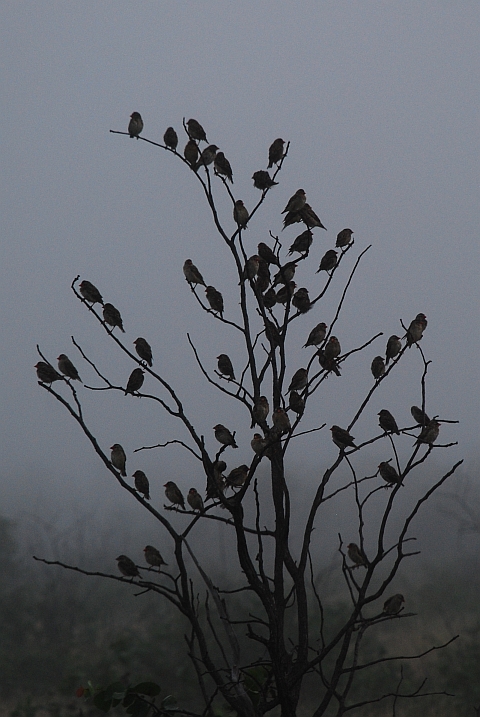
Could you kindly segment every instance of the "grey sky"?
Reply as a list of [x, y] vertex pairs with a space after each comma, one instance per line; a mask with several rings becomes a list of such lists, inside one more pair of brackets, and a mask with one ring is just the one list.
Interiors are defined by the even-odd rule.
[[[86, 382], [99, 385], [69, 342], [72, 333], [92, 358], [118, 382], [125, 382], [132, 368], [73, 296], [69, 285], [77, 273], [93, 282], [122, 312], [129, 344], [140, 334], [152, 343], [156, 365], [176, 387], [213, 447], [213, 425], [220, 420], [238, 430], [243, 444], [233, 462], [251, 458], [245, 414], [203, 384], [184, 336], [190, 331], [207, 366], [213, 369], [215, 356], [225, 350], [241, 365], [243, 355], [236, 335], [199, 311], [182, 276], [182, 262], [189, 256], [224, 295], [227, 311], [235, 315], [237, 300], [229, 288], [234, 279], [227, 252], [214, 231], [197, 181], [175, 158], [144, 143], [108, 133], [110, 129], [125, 130], [132, 110], [142, 112], [146, 137], [160, 142], [167, 125], [175, 125], [183, 147], [182, 117], [198, 119], [233, 164], [235, 196], [251, 208], [260, 195], [251, 182], [252, 171], [265, 167], [269, 144], [279, 135], [292, 143], [279, 182], [245, 236], [248, 249], [282, 229], [280, 213], [290, 195], [301, 186], [329, 231], [316, 233], [311, 258], [302, 268], [301, 285], [321, 286], [314, 270], [339, 230], [349, 225], [355, 231], [355, 252], [372, 243], [359, 270], [336, 333], [347, 351], [381, 330], [386, 335], [350, 365], [339, 382], [330, 377], [309, 427], [325, 421], [346, 426], [371, 382], [369, 367], [372, 356], [383, 351], [386, 338], [422, 310], [430, 322], [422, 344], [429, 360], [428, 405], [432, 413], [461, 420], [460, 429], [444, 428], [445, 439], [462, 441], [454, 456], [474, 456], [478, 432], [479, 289], [478, 150], [479, 7], [477, 2], [214, 2], [116, 2], [3, 4], [0, 13], [4, 110], [2, 193], [3, 242], [0, 308], [3, 331], [2, 434], [3, 510], [8, 513], [54, 494], [62, 501], [90, 501], [100, 492], [110, 506], [130, 503], [112, 483], [68, 414], [36, 384], [37, 341], [52, 361], [63, 351], [73, 359]], [[119, 441], [129, 450], [177, 436], [176, 427], [145, 401], [83, 391], [85, 412], [103, 447]], [[376, 411], [387, 406], [406, 425], [410, 404], [419, 402], [419, 357], [412, 351], [354, 434], [365, 437], [376, 425]], [[194, 486], [193, 462], [175, 449], [128, 460], [130, 476], [136, 466], [157, 474], [157, 496], [165, 475]], [[301, 347], [314, 323], [331, 318], [333, 303], [329, 301], [292, 328], [291, 374], [308, 360]], [[326, 432], [306, 460], [314, 468], [332, 457], [334, 448]], [[218, 179], [214, 186], [225, 223], [233, 229], [231, 209]], [[286, 230], [280, 238], [287, 248], [298, 232]], [[299, 439], [299, 452], [308, 446]]]

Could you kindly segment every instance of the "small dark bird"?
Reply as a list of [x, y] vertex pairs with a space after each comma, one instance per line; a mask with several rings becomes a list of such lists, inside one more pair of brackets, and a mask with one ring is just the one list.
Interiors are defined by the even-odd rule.
[[218, 175], [225, 176], [233, 185], [233, 174], [231, 166], [228, 160], [225, 156], [223, 152], [217, 152], [214, 162], [214, 172]]
[[84, 279], [79, 286], [79, 290], [84, 299], [92, 304], [99, 303], [103, 305], [103, 299], [100, 293], [96, 287], [90, 282]]
[[420, 408], [416, 406], [411, 406], [411, 413], [413, 418], [418, 424], [426, 426], [430, 423], [430, 419], [426, 413]]
[[341, 351], [341, 347], [338, 338], [335, 336], [331, 336], [325, 347], [324, 351], [326, 359], [335, 359], [340, 355]]
[[276, 294], [276, 302], [282, 304], [286, 304], [288, 300], [292, 298], [296, 288], [296, 285], [294, 281], [290, 281], [284, 286], [280, 288]]
[[385, 373], [385, 362], [382, 356], [377, 356], [372, 360], [371, 367], [371, 371], [373, 376], [376, 381]]
[[267, 398], [264, 396], [260, 396], [256, 402], [252, 412], [252, 429], [256, 423], [260, 424], [265, 421], [269, 413], [270, 407]]
[[354, 438], [347, 430], [343, 429], [336, 425], [333, 425], [331, 428], [333, 442], [342, 450], [348, 447], [356, 447], [354, 443]]
[[368, 567], [368, 561], [364, 552], [358, 545], [354, 543], [347, 544], [347, 554], [350, 559], [354, 564], [352, 567], [353, 569], [361, 566]]
[[136, 490], [143, 495], [146, 500], [150, 500], [149, 486], [149, 482], [147, 477], [145, 473], [141, 470], [136, 470], [133, 475]]
[[130, 117], [130, 121], [128, 127], [128, 132], [131, 138], [135, 137], [138, 139], [139, 134], [142, 132], [144, 125], [141, 115], [137, 112], [133, 112]]
[[223, 445], [228, 446], [232, 446], [232, 448], [238, 448], [233, 435], [223, 424], [218, 424], [212, 428], [215, 430], [215, 437], [217, 441]]
[[193, 263], [191, 259], [187, 259], [184, 263], [183, 268], [183, 272], [186, 279], [190, 284], [200, 284], [206, 287], [206, 284], [204, 280], [202, 275], [198, 269]]
[[278, 164], [283, 157], [284, 153], [284, 145], [285, 143], [283, 139], [277, 138], [271, 145], [269, 148], [269, 161], [268, 168], [272, 168], [273, 164]]
[[440, 423], [433, 419], [422, 430], [416, 442], [417, 444], [422, 443], [429, 444], [429, 445], [433, 444], [438, 437], [439, 433]]
[[405, 602], [403, 594], [395, 594], [386, 600], [383, 607], [383, 613], [387, 615], [394, 615], [399, 613], [402, 607], [402, 604]]
[[339, 232], [337, 236], [336, 243], [336, 248], [342, 248], [349, 245], [352, 241], [353, 230], [346, 228]]
[[388, 340], [386, 347], [386, 365], [388, 366], [389, 361], [397, 356], [401, 350], [402, 347], [400, 338], [396, 335], [391, 335]]
[[266, 291], [269, 285], [271, 276], [270, 273], [269, 265], [264, 259], [260, 257], [257, 275], [256, 284], [256, 288], [258, 292], [262, 292]]
[[265, 333], [268, 340], [270, 341], [274, 348], [280, 346], [282, 339], [278, 330], [274, 323], [268, 320], [265, 323]]
[[232, 470], [229, 475], [225, 477], [227, 484], [232, 486], [239, 487], [243, 485], [247, 478], [249, 469], [247, 464], [242, 464], [242, 465]]
[[272, 286], [263, 296], [263, 302], [265, 309], [270, 309], [274, 307], [277, 302], [276, 294], [275, 290]]
[[37, 376], [40, 382], [50, 384], [57, 380], [62, 379], [62, 376], [55, 370], [53, 366], [43, 361], [40, 361], [35, 365]]
[[198, 171], [199, 168], [203, 166], [205, 167], [211, 165], [215, 158], [217, 152], [219, 148], [213, 144], [207, 147], [203, 150], [197, 163], [195, 167], [195, 171]]
[[383, 461], [378, 465], [378, 469], [381, 477], [386, 481], [388, 485], [386, 487], [401, 483], [401, 479], [396, 469], [391, 465], [387, 462]]
[[114, 444], [110, 447], [111, 453], [111, 462], [114, 467], [119, 470], [122, 476], [126, 477], [126, 472], [125, 468], [126, 464], [126, 456], [125, 452], [123, 448], [120, 444]]
[[245, 279], [252, 280], [257, 276], [259, 270], [261, 259], [258, 255], [253, 255], [248, 258], [242, 275], [241, 282], [245, 281]]
[[69, 378], [73, 380], [77, 380], [82, 381], [75, 366], [66, 355], [62, 353], [57, 357], [58, 363], [58, 368], [60, 372]]
[[306, 195], [304, 189], [298, 189], [294, 195], [289, 199], [285, 208], [281, 213], [284, 214], [291, 212], [297, 212], [305, 206], [306, 200]]
[[298, 213], [301, 221], [302, 221], [306, 224], [308, 228], [318, 227], [326, 230], [326, 228], [312, 208], [307, 202], [304, 206]]
[[153, 362], [151, 346], [149, 344], [144, 338], [140, 337], [133, 342], [135, 346], [136, 351], [139, 357], [144, 361], [151, 367]]
[[308, 252], [313, 241], [313, 233], [307, 229], [295, 238], [294, 242], [290, 247], [288, 254], [292, 254], [293, 252], [304, 253]]
[[321, 349], [317, 352], [319, 363], [323, 369], [324, 369], [328, 372], [334, 372], [338, 376], [342, 376], [338, 366], [337, 362], [332, 358], [328, 358], [325, 354], [325, 350]]
[[113, 328], [119, 327], [122, 332], [125, 333], [122, 319], [121, 315], [119, 311], [115, 306], [110, 303], [104, 304], [103, 313], [104, 322]]
[[331, 249], [326, 252], [322, 258], [318, 269], [316, 273], [323, 271], [330, 272], [333, 270], [337, 263], [337, 252]]
[[407, 345], [410, 346], [414, 343], [416, 343], [421, 340], [423, 333], [427, 326], [427, 322], [425, 314], [419, 313], [411, 322], [407, 331], [406, 337], [407, 339]]
[[165, 146], [175, 151], [177, 147], [178, 143], [178, 135], [173, 127], [168, 127], [164, 134], [163, 138]]
[[144, 380], [144, 372], [141, 368], [137, 367], [131, 373], [128, 380], [127, 385], [125, 389], [125, 395], [130, 394], [132, 395], [140, 389], [143, 384]]
[[202, 126], [197, 120], [193, 119], [189, 119], [186, 124], [187, 124], [187, 129], [190, 139], [194, 140], [203, 141], [207, 142], [206, 134]]
[[222, 294], [212, 286], [206, 286], [206, 297], [211, 309], [219, 314], [223, 318], [224, 305], [223, 298]]
[[281, 267], [279, 271], [275, 274], [272, 286], [276, 286], [280, 283], [288, 284], [293, 278], [297, 267], [297, 265], [293, 260]]
[[299, 212], [290, 212], [285, 215], [283, 222], [283, 226], [282, 231], [289, 226], [302, 221], [302, 218]]
[[251, 441], [251, 445], [252, 449], [257, 455], [261, 455], [265, 454], [265, 450], [269, 442], [258, 433], [255, 433]]
[[125, 555], [122, 554], [116, 558], [119, 571], [126, 577], [141, 577], [141, 576], [134, 562], [129, 558]]
[[303, 347], [313, 346], [317, 346], [323, 342], [325, 338], [327, 327], [325, 323], [321, 322], [315, 326], [312, 330], [309, 335], [306, 343]]
[[279, 407], [274, 411], [272, 418], [274, 427], [274, 432], [280, 435], [284, 434], [291, 430], [291, 426], [289, 418], [287, 414], [283, 408]]
[[218, 362], [217, 366], [220, 373], [227, 376], [228, 380], [235, 380], [235, 376], [233, 366], [231, 361], [227, 354], [220, 354], [217, 358]]
[[301, 416], [303, 414], [305, 407], [305, 401], [296, 390], [290, 391], [289, 400], [289, 408], [295, 413]]
[[307, 369], [303, 368], [299, 368], [294, 374], [289, 385], [288, 392], [301, 390], [307, 386], [308, 380], [308, 374]]
[[280, 265], [279, 259], [274, 253], [272, 249], [266, 244], [263, 242], [258, 243], [258, 255], [268, 264], [274, 264], [278, 266]]
[[292, 298], [292, 304], [301, 314], [306, 313], [312, 308], [310, 300], [308, 290], [304, 287], [300, 287], [295, 293]]
[[245, 228], [248, 222], [249, 218], [249, 213], [247, 209], [246, 209], [242, 200], [236, 200], [233, 211], [233, 216], [234, 220], [241, 229]]
[[154, 547], [148, 544], [144, 549], [145, 556], [145, 560], [148, 564], [152, 566], [161, 568], [162, 565], [168, 565], [163, 559], [159, 551]]
[[187, 495], [187, 501], [191, 508], [194, 510], [201, 512], [204, 510], [204, 506], [203, 499], [195, 488], [191, 488]]
[[401, 435], [394, 417], [387, 409], [383, 409], [377, 414], [379, 417], [379, 426], [387, 433], [396, 433], [397, 435]]
[[184, 156], [186, 160], [190, 165], [193, 169], [196, 165], [199, 153], [198, 146], [194, 140], [190, 139], [185, 146], [184, 151]]
[[252, 178], [254, 183], [254, 187], [263, 191], [273, 186], [278, 185], [270, 176], [268, 172], [264, 170], [261, 170], [254, 172]]
[[174, 505], [180, 505], [183, 510], [185, 510], [185, 505], [184, 498], [182, 493], [176, 484], [172, 481], [169, 481], [164, 485], [165, 489], [165, 494], [168, 500]]

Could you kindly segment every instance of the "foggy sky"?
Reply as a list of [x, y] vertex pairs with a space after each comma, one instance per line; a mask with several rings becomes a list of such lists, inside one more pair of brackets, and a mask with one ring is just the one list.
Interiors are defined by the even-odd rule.
[[[70, 282], [77, 275], [92, 281], [123, 314], [127, 345], [144, 335], [153, 346], [155, 366], [177, 389], [187, 411], [214, 450], [213, 425], [219, 421], [238, 431], [240, 449], [228, 457], [232, 467], [252, 458], [246, 412], [204, 383], [185, 337], [189, 331], [207, 368], [213, 371], [218, 353], [229, 352], [237, 368], [246, 360], [236, 333], [200, 311], [183, 278], [182, 264], [188, 256], [224, 295], [227, 315], [238, 315], [238, 297], [230, 290], [235, 278], [228, 252], [215, 231], [198, 182], [176, 158], [145, 143], [109, 133], [110, 129], [125, 131], [132, 111], [142, 112], [145, 137], [159, 142], [169, 124], [176, 128], [183, 148], [182, 118], [196, 117], [230, 160], [234, 174], [233, 193], [250, 209], [260, 196], [250, 180], [253, 171], [266, 167], [268, 147], [277, 136], [292, 142], [279, 181], [244, 236], [248, 252], [281, 228], [281, 209], [300, 186], [329, 231], [316, 231], [310, 259], [302, 265], [299, 286], [320, 287], [324, 280], [315, 275], [320, 258], [347, 225], [355, 231], [355, 245], [326, 302], [293, 324], [289, 346], [290, 376], [311, 356], [301, 348], [312, 326], [324, 319], [328, 325], [348, 271], [359, 251], [372, 244], [360, 266], [336, 330], [345, 351], [383, 330], [385, 336], [347, 365], [341, 380], [330, 377], [313, 403], [305, 426], [348, 424], [371, 384], [370, 363], [389, 337], [422, 310], [430, 321], [422, 345], [428, 359], [427, 408], [431, 414], [460, 420], [460, 426], [442, 427], [442, 439], [461, 443], [439, 462], [477, 455], [479, 388], [477, 361], [480, 348], [478, 310], [478, 144], [479, 3], [301, 2], [166, 2], [133, 3], [117, 2], [3, 4], [0, 11], [3, 95], [1, 317], [3, 331], [2, 432], [3, 514], [34, 511], [49, 503], [112, 510], [132, 505], [131, 498], [117, 487], [63, 408], [36, 384], [37, 342], [53, 363], [60, 352], [68, 353], [89, 385], [101, 384], [70, 343], [71, 335], [115, 382], [124, 383], [133, 367], [71, 293]], [[144, 469], [150, 477], [158, 503], [163, 502], [163, 483], [173, 478], [185, 489], [203, 486], [204, 478], [192, 459], [176, 447], [132, 455], [132, 449], [186, 435], [152, 404], [111, 392], [82, 392], [86, 419], [103, 448], [120, 441], [129, 454], [127, 470]], [[361, 441], [376, 430], [379, 408], [390, 408], [401, 425], [410, 425], [409, 406], [420, 403], [420, 357], [413, 348], [353, 431]], [[306, 437], [297, 440], [290, 464], [321, 470], [337, 453], [325, 430], [311, 445]], [[224, 224], [234, 231], [230, 205], [217, 178], [213, 186]], [[286, 249], [299, 232], [297, 227], [280, 235]]]

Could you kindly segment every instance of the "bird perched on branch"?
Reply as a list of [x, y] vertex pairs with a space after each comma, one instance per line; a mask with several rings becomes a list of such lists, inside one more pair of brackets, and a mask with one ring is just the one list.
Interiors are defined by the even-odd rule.
[[420, 408], [416, 406], [411, 406], [411, 413], [413, 418], [418, 424], [426, 426], [430, 423], [430, 419], [426, 413]]
[[217, 152], [219, 148], [214, 143], [205, 148], [202, 152], [194, 169], [197, 171], [202, 166], [206, 167], [210, 165], [214, 162]]
[[327, 360], [336, 358], [340, 355], [341, 351], [341, 346], [337, 337], [335, 336], [330, 336], [329, 340], [325, 346], [324, 353]]
[[79, 290], [84, 299], [92, 304], [99, 303], [103, 305], [103, 300], [102, 296], [97, 288], [90, 282], [84, 279], [79, 286]]
[[43, 361], [39, 361], [35, 366], [38, 380], [43, 383], [50, 384], [57, 380], [61, 380], [62, 376], [55, 370], [53, 366]]
[[386, 347], [386, 365], [388, 366], [389, 361], [397, 356], [401, 350], [402, 347], [400, 338], [396, 335], [391, 335], [388, 340]]
[[361, 566], [368, 567], [368, 561], [364, 552], [358, 545], [354, 543], [347, 544], [347, 554], [350, 559], [354, 564], [352, 567], [353, 569]]
[[387, 615], [395, 615], [399, 613], [402, 608], [402, 605], [405, 601], [403, 594], [395, 594], [386, 600], [383, 607], [383, 613]]
[[229, 380], [235, 380], [235, 376], [233, 366], [231, 361], [227, 354], [220, 354], [217, 358], [218, 362], [217, 364], [218, 370], [221, 374], [227, 376]]
[[416, 442], [418, 444], [422, 443], [432, 445], [438, 437], [439, 433], [440, 423], [433, 418], [422, 430]]
[[253, 173], [252, 178], [254, 183], [254, 187], [263, 191], [273, 186], [278, 185], [270, 176], [268, 172], [264, 170], [260, 170]]
[[371, 371], [373, 376], [376, 381], [385, 373], [385, 362], [382, 356], [377, 356], [372, 360], [371, 367]]
[[269, 265], [264, 259], [260, 257], [258, 266], [258, 270], [255, 285], [258, 292], [262, 293], [266, 291], [269, 285], [271, 276], [270, 273]]
[[273, 251], [268, 245], [261, 241], [258, 245], [258, 255], [268, 264], [274, 264], [280, 267], [280, 263], [278, 258]]
[[281, 435], [290, 431], [291, 427], [290, 421], [288, 416], [284, 409], [279, 406], [274, 412], [272, 417], [274, 428], [274, 433]]
[[334, 250], [328, 250], [324, 255], [321, 260], [319, 267], [316, 273], [323, 271], [330, 272], [334, 269], [337, 263], [337, 252]]
[[206, 297], [211, 309], [219, 314], [223, 318], [224, 305], [223, 298], [222, 294], [212, 286], [206, 286]]
[[150, 500], [149, 486], [149, 482], [147, 477], [145, 473], [141, 470], [136, 470], [133, 475], [135, 487], [137, 491], [143, 495], [146, 500]]
[[391, 413], [387, 409], [383, 409], [377, 414], [379, 417], [379, 426], [387, 433], [396, 433], [397, 435], [401, 435], [399, 429], [395, 419]]
[[313, 241], [313, 234], [310, 230], [306, 230], [296, 237], [293, 243], [290, 247], [288, 254], [290, 255], [295, 252], [302, 253], [308, 252], [311, 245]]
[[215, 437], [217, 441], [223, 445], [228, 446], [232, 446], [232, 448], [238, 448], [233, 435], [223, 424], [218, 424], [212, 428], [215, 430]]
[[308, 374], [307, 369], [303, 368], [299, 368], [294, 374], [289, 385], [288, 392], [301, 390], [307, 386], [308, 380]]
[[268, 168], [272, 168], [273, 164], [278, 164], [284, 156], [284, 145], [285, 143], [283, 139], [278, 138], [269, 146], [269, 161]]
[[174, 128], [170, 126], [165, 132], [163, 137], [164, 143], [166, 146], [174, 151], [176, 150], [178, 143], [178, 136]]
[[279, 289], [276, 295], [276, 303], [286, 304], [288, 300], [292, 298], [296, 288], [296, 285], [294, 281], [290, 281], [290, 282]]
[[144, 125], [141, 115], [137, 112], [133, 112], [130, 117], [130, 121], [128, 127], [128, 132], [131, 138], [135, 137], [138, 139], [139, 134], [143, 131]]
[[285, 208], [281, 213], [284, 214], [293, 212], [297, 212], [305, 206], [306, 200], [306, 192], [302, 189], [298, 189], [293, 196], [289, 199]]
[[125, 555], [122, 554], [116, 558], [119, 571], [126, 577], [141, 577], [141, 576], [134, 562], [129, 558]]
[[336, 239], [336, 248], [342, 248], [349, 245], [352, 241], [353, 230], [346, 228], [339, 232]]
[[305, 407], [305, 400], [296, 390], [292, 390], [289, 395], [289, 408], [295, 413], [300, 416], [303, 414]]
[[75, 380], [82, 382], [77, 369], [67, 356], [67, 355], [62, 353], [57, 357], [59, 371], [70, 379]]
[[272, 286], [276, 286], [280, 283], [288, 284], [293, 278], [297, 267], [297, 264], [293, 261], [291, 261], [281, 267], [279, 271], [275, 274]]
[[183, 267], [183, 271], [185, 278], [189, 284], [200, 284], [206, 287], [206, 284], [204, 280], [202, 275], [198, 269], [193, 263], [191, 259], [187, 259], [184, 263]]
[[302, 221], [306, 224], [308, 228], [318, 227], [326, 230], [326, 228], [323, 224], [318, 216], [309, 204], [305, 203], [304, 207], [298, 212], [301, 221]]
[[348, 447], [356, 447], [354, 443], [354, 437], [350, 435], [348, 431], [334, 424], [331, 428], [333, 442], [342, 450]]
[[184, 156], [186, 160], [192, 168], [195, 168], [198, 159], [199, 153], [198, 146], [196, 142], [192, 139], [190, 139], [185, 146], [184, 151]]
[[223, 152], [217, 152], [214, 161], [214, 172], [218, 175], [225, 176], [233, 185], [233, 174], [231, 166], [228, 160], [225, 156]]
[[123, 448], [120, 444], [115, 443], [110, 447], [111, 453], [111, 462], [114, 467], [119, 470], [122, 476], [126, 477], [126, 469], [125, 471], [126, 463], [126, 456], [125, 452]]
[[325, 338], [327, 327], [325, 323], [321, 322], [314, 327], [311, 331], [307, 339], [306, 343], [303, 347], [313, 346], [317, 346], [323, 342]]
[[144, 361], [151, 367], [153, 362], [151, 346], [149, 344], [144, 338], [140, 337], [133, 342], [135, 346], [136, 351], [139, 357]]
[[187, 131], [190, 139], [194, 140], [203, 141], [207, 142], [206, 134], [202, 126], [197, 120], [193, 119], [189, 119], [186, 124], [187, 124]]
[[194, 510], [201, 512], [204, 510], [204, 506], [203, 499], [195, 488], [191, 488], [187, 495], [187, 501], [191, 508]]
[[292, 305], [301, 313], [307, 313], [312, 307], [308, 291], [305, 287], [300, 287], [295, 293], [292, 298]]
[[125, 395], [129, 394], [133, 395], [134, 393], [139, 391], [143, 384], [144, 380], [144, 372], [141, 368], [137, 367], [131, 373], [128, 380], [127, 385], [125, 389]]
[[258, 255], [253, 255], [247, 259], [245, 267], [239, 285], [247, 279], [252, 281], [257, 275], [259, 270], [261, 259]]
[[113, 304], [109, 303], [105, 303], [103, 310], [103, 316], [104, 322], [113, 328], [119, 327], [122, 332], [125, 333], [122, 319], [121, 315], [119, 311]]
[[266, 309], [272, 309], [275, 304], [277, 303], [277, 299], [275, 289], [272, 287], [269, 288], [263, 296], [263, 304]]
[[265, 333], [268, 340], [270, 341], [274, 348], [280, 346], [282, 339], [278, 330], [275, 324], [267, 319], [265, 322]]
[[269, 442], [258, 433], [255, 433], [251, 441], [251, 446], [253, 451], [258, 455], [265, 454], [265, 450]]
[[381, 477], [386, 481], [388, 485], [386, 487], [401, 483], [401, 479], [396, 469], [391, 465], [387, 462], [383, 461], [378, 465], [378, 469]]
[[260, 396], [256, 402], [253, 409], [252, 414], [253, 421], [252, 422], [252, 429], [256, 422], [257, 423], [260, 424], [265, 421], [269, 413], [270, 407], [267, 398], [264, 396]]
[[427, 322], [425, 314], [419, 313], [411, 322], [407, 331], [406, 337], [407, 339], [407, 345], [410, 346], [414, 343], [416, 343], [422, 339], [423, 333], [427, 326]]
[[185, 505], [184, 498], [182, 493], [176, 484], [172, 481], [169, 481], [164, 485], [165, 489], [165, 494], [168, 500], [174, 505], [179, 505], [185, 511]]
[[246, 209], [242, 200], [236, 200], [234, 205], [233, 214], [234, 221], [236, 222], [241, 229], [245, 228], [248, 222], [249, 218], [249, 213], [247, 209]]
[[163, 559], [159, 551], [154, 547], [148, 544], [144, 549], [145, 556], [145, 560], [148, 564], [152, 566], [161, 568], [162, 565], [168, 565]]
[[247, 464], [243, 464], [238, 467], [233, 469], [225, 478], [227, 483], [232, 486], [239, 487], [243, 485], [247, 478], [249, 469]]
[[320, 366], [328, 372], [334, 372], [338, 376], [342, 376], [338, 366], [337, 362], [332, 358], [328, 358], [325, 354], [325, 350], [319, 349], [317, 353]]

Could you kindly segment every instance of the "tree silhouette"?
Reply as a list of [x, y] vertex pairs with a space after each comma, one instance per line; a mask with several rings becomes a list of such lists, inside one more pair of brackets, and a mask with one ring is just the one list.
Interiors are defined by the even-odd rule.
[[[344, 352], [334, 332], [356, 273], [370, 246], [363, 247], [356, 255], [352, 229], [342, 229], [321, 260], [315, 290], [297, 286], [295, 279], [308, 261], [315, 232], [326, 230], [301, 188], [294, 192], [282, 212], [284, 227], [301, 228], [288, 250], [276, 234], [261, 238], [254, 255], [247, 249], [257, 213], [266, 208], [289, 152], [289, 144], [278, 138], [270, 147], [268, 169], [255, 170], [252, 178], [261, 195], [250, 213], [235, 195], [237, 178], [224, 153], [215, 145], [208, 145], [203, 128], [194, 119], [183, 123], [187, 138], [184, 155], [177, 151], [178, 135], [169, 127], [161, 144], [140, 136], [144, 124], [135, 112], [128, 132], [113, 132], [143, 141], [172, 154], [195, 176], [207, 202], [218, 237], [228, 248], [238, 281], [225, 302], [211, 274], [203, 274], [189, 258], [182, 269], [199, 310], [238, 332], [245, 349], [241, 371], [227, 354], [219, 354], [216, 371], [204, 366], [191, 336], [187, 337], [203, 378], [245, 409], [253, 432], [251, 446], [239, 444], [239, 460], [232, 451], [237, 448], [234, 426], [215, 425], [216, 452], [208, 449], [212, 436], [205, 438], [179, 393], [156, 368], [153, 337], [137, 338], [134, 352], [115, 329], [123, 330], [121, 314], [89, 281], [75, 277], [71, 288], [85, 310], [104, 327], [107, 338], [131, 360], [133, 370], [124, 385], [115, 385], [72, 336], [73, 345], [101, 382], [100, 386], [73, 384], [79, 373], [64, 353], [58, 372], [37, 346], [42, 361], [37, 366], [39, 385], [62, 404], [83, 431], [108, 472], [161, 525], [172, 544], [174, 559], [164, 563], [164, 547], [146, 546], [147, 569], [121, 554], [117, 559], [120, 575], [93, 572], [57, 561], [40, 560], [89, 575], [99, 575], [157, 593], [181, 613], [190, 624], [186, 651], [196, 672], [202, 706], [196, 714], [214, 714], [220, 699], [239, 715], [251, 717], [276, 711], [285, 717], [297, 714], [306, 677], [316, 679], [314, 716], [343, 713], [390, 700], [394, 712], [399, 699], [446, 692], [425, 692], [423, 681], [413, 689], [402, 689], [403, 672], [397, 686], [359, 700], [352, 697], [355, 683], [384, 663], [417, 659], [445, 644], [417, 654], [389, 654], [370, 661], [363, 655], [364, 636], [370, 631], [381, 630], [384, 623], [408, 620], [408, 597], [390, 591], [402, 561], [419, 553], [411, 548], [410, 526], [425, 502], [456, 471], [461, 461], [431, 483], [419, 499], [400, 505], [402, 524], [392, 541], [393, 508], [415, 469], [429, 459], [433, 452], [456, 444], [437, 441], [443, 419], [427, 417], [426, 381], [429, 364], [419, 344], [428, 322], [423, 314], [398, 327], [386, 343], [385, 355], [371, 357], [367, 350], [382, 334], [366, 337], [362, 344]], [[151, 402], [186, 429], [188, 440], [175, 439], [155, 446], [140, 446], [138, 451], [178, 444], [195, 457], [206, 491], [191, 488], [185, 504], [183, 491], [171, 481], [166, 482], [166, 505], [151, 504], [147, 475], [136, 470], [134, 485], [125, 472], [125, 454], [120, 444], [102, 447], [88, 426], [79, 395], [84, 390], [128, 393]], [[322, 512], [350, 493], [356, 504], [357, 524], [346, 542], [338, 534], [339, 568], [351, 607], [341, 625], [328, 623], [324, 608], [326, 597], [316, 582], [311, 552], [312, 536], [320, 540]], [[411, 425], [399, 425], [385, 408], [380, 413], [380, 431], [362, 442], [355, 439], [357, 428], [381, 388], [401, 361], [411, 361], [414, 354], [421, 357], [420, 381], [422, 402]], [[304, 516], [291, 513], [291, 486], [285, 471], [285, 459], [294, 438], [309, 433], [313, 442], [319, 431], [329, 431], [338, 451], [330, 465], [323, 465]], [[340, 381], [345, 362], [358, 361], [371, 365], [372, 384], [359, 406], [349, 406], [350, 421], [342, 427], [321, 422], [312, 429], [302, 430], [302, 420], [319, 407], [318, 398], [327, 382]], [[237, 568], [235, 589], [216, 586], [194, 547], [206, 521], [216, 521], [235, 536]], [[299, 320], [305, 325], [305, 363], [301, 368], [287, 363], [291, 326]], [[356, 459], [377, 441], [385, 447], [385, 460], [364, 476]], [[145, 687], [122, 697], [159, 714], [173, 709], [146, 699], [156, 695], [155, 689]], [[329, 289], [338, 280], [344, 288], [327, 324], [316, 313]], [[232, 614], [232, 599], [243, 593], [252, 601], [256, 612]], [[225, 218], [217, 207], [217, 192], [226, 191], [233, 213]], [[373, 522], [364, 516], [374, 497], [382, 501], [381, 517]], [[141, 392], [145, 374], [157, 383], [159, 395]], [[267, 465], [270, 478], [268, 489], [258, 481], [258, 467]], [[110, 693], [102, 692], [103, 707], [118, 704]], [[170, 519], [169, 511], [184, 517], [179, 530]], [[238, 292], [239, 311], [232, 311], [234, 290]], [[233, 218], [235, 230], [227, 230]]]

